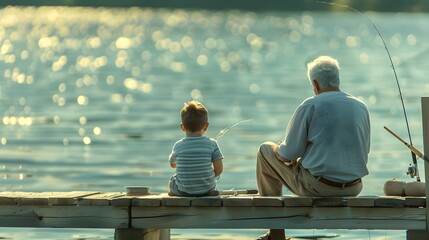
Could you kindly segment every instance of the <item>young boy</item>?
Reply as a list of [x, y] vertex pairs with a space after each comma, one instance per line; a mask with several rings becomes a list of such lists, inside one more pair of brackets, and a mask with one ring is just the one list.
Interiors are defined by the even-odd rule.
[[223, 156], [216, 141], [204, 136], [209, 124], [208, 121], [208, 111], [202, 104], [197, 101], [190, 101], [181, 109], [181, 121], [180, 128], [185, 132], [186, 136], [175, 143], [169, 158], [170, 164], [172, 168], [176, 168], [176, 172], [171, 178], [169, 184], [169, 196], [203, 196], [214, 190], [216, 186], [216, 177], [220, 176], [223, 170]]

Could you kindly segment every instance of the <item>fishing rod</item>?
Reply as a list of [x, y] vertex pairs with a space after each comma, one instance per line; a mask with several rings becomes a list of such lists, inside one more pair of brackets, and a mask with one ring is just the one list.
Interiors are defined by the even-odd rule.
[[216, 190], [209, 192], [208, 196], [228, 195], [232, 195], [234, 196], [242, 194], [258, 194], [258, 190], [254, 189], [250, 189], [238, 190], [232, 189], [230, 190]]
[[250, 121], [253, 119], [244, 119], [246, 120], [241, 120], [234, 123], [221, 130], [221, 131], [212, 139], [217, 140], [221, 137], [232, 128], [244, 122]]
[[[318, 3], [325, 4], [333, 6], [336, 6], [349, 9], [358, 13], [369, 21], [381, 40], [385, 49], [391, 64], [392, 69], [394, 74], [398, 90], [404, 116], [408, 135], [409, 139], [409, 146], [413, 146], [411, 134], [408, 119], [404, 102], [401, 89], [398, 78], [395, 66], [392, 59], [390, 52], [385, 42], [385, 41], [377, 27], [371, 19], [365, 14], [358, 10], [347, 5], [338, 4], [333, 2], [316, 1]], [[420, 177], [418, 169], [417, 160], [416, 154], [412, 150], [411, 153], [413, 165], [414, 166], [410, 166], [407, 174], [413, 178], [416, 176], [417, 181], [420, 182]]]
[[384, 125], [384, 129], [388, 131], [390, 133], [400, 141], [406, 146], [408, 147], [410, 151], [411, 151], [418, 156], [418, 157], [423, 159], [424, 160], [429, 162], [429, 159], [425, 156], [424, 156], [422, 152], [421, 152], [413, 146], [409, 144], [400, 137], [395, 133], [387, 127], [385, 126]]

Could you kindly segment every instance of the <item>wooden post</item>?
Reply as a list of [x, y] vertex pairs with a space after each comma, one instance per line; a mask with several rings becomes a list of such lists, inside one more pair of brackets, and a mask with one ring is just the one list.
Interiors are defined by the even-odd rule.
[[[427, 197], [429, 194], [429, 165], [426, 160], [422, 162], [424, 162], [425, 176], [426, 208], [426, 230], [407, 230], [407, 240], [412, 240], [429, 239], [429, 198]], [[422, 117], [423, 139], [424, 151], [423, 156], [429, 156], [429, 97], [421, 97], [422, 111]]]
[[115, 230], [115, 240], [170, 240], [170, 229], [150, 229], [128, 228], [118, 228], [116, 229]]

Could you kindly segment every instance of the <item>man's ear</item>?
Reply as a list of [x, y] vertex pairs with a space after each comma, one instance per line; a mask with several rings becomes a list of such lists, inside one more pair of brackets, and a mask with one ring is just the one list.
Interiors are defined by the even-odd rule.
[[316, 94], [320, 93], [320, 87], [318, 82], [316, 81], [318, 80], [312, 80], [313, 85], [315, 94], [318, 95]]
[[204, 129], [205, 132], [208, 128], [209, 124], [209, 123], [208, 121], [203, 129]]
[[185, 132], [186, 130], [182, 122], [180, 125], [180, 128], [183, 129], [181, 130]]

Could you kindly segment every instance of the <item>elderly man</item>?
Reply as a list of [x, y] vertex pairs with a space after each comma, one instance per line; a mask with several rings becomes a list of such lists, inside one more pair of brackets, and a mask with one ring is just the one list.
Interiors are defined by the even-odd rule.
[[[292, 192], [301, 196], [357, 196], [361, 191], [363, 186], [361, 178], [368, 174], [367, 163], [370, 146], [370, 120], [368, 110], [365, 104], [355, 97], [340, 90], [339, 66], [338, 61], [328, 56], [320, 56], [307, 65], [307, 76], [313, 87], [315, 96], [308, 98], [298, 106], [288, 125], [285, 138], [281, 143], [265, 142], [260, 146], [257, 157], [257, 181], [260, 194], [264, 196], [282, 196], [282, 186], [287, 187]], [[271, 229], [268, 233], [259, 237], [258, 239], [284, 240], [285, 231], [281, 229]]]

